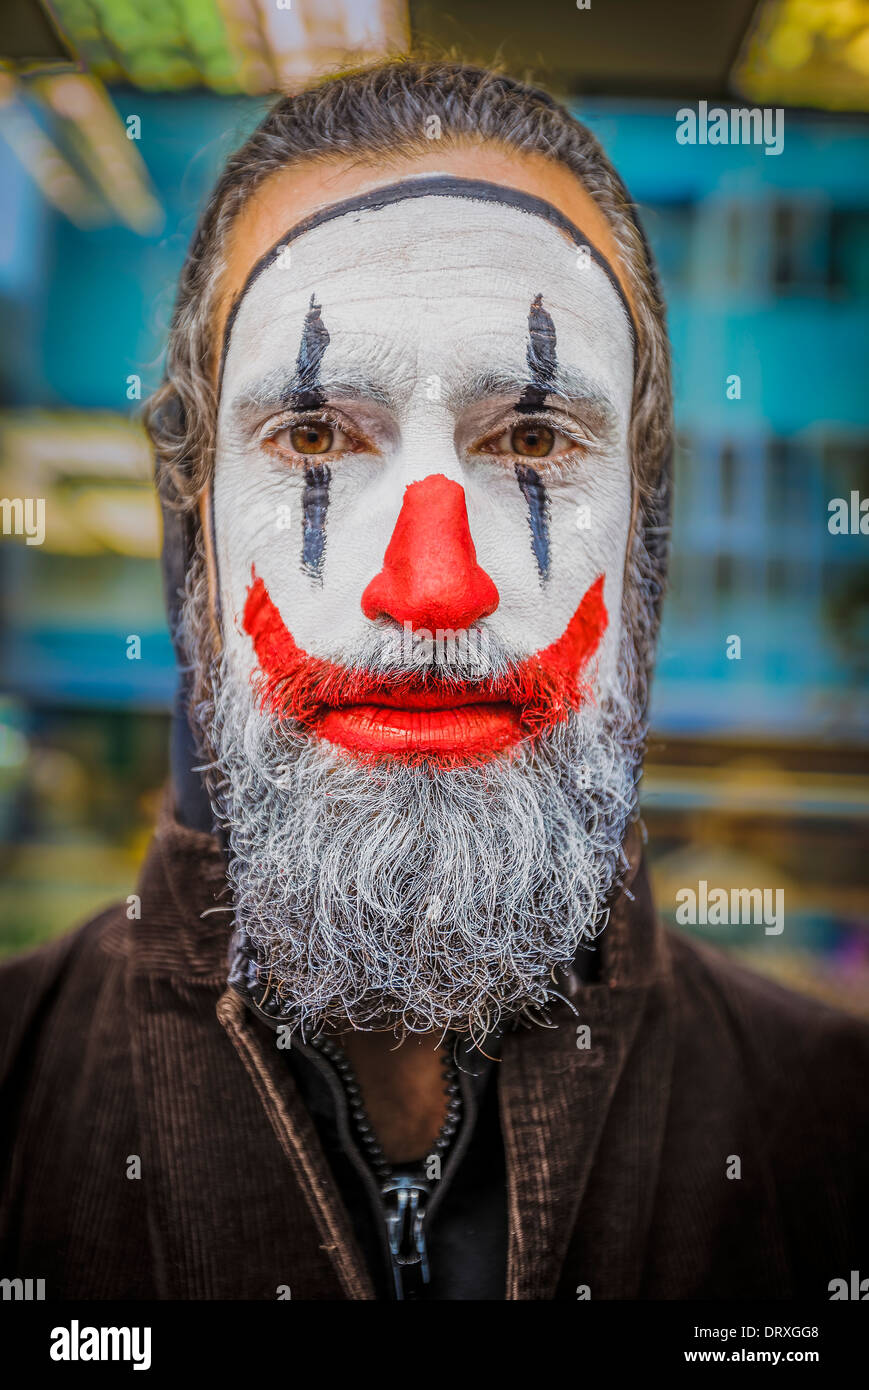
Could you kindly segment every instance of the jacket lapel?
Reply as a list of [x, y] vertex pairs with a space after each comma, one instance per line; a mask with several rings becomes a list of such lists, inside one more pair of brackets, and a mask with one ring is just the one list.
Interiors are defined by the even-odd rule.
[[244, 1002], [228, 987], [218, 1003], [217, 1014], [244, 1065], [283, 1152], [304, 1195], [320, 1235], [321, 1248], [329, 1255], [346, 1299], [373, 1300], [375, 1294], [345, 1210], [321, 1147], [314, 1125], [299, 1095], [286, 1064], [275, 1046], [265, 1047], [262, 1035]]
[[214, 838], [178, 826], [163, 816], [138, 884], [142, 918], [131, 926], [126, 992], [141, 1139], [142, 1197], [147, 1201], [156, 1281], [160, 1296], [167, 1299], [276, 1298], [279, 1285], [293, 1285], [291, 1297], [368, 1299], [374, 1293], [317, 1135], [282, 1054], [262, 1038], [260, 1027], [225, 983], [231, 915], [225, 912], [226, 882], [222, 856]]
[[[629, 871], [603, 936], [600, 983], [568, 987], [575, 1016], [566, 1004], [552, 1014], [553, 1028], [536, 1027], [504, 1037], [500, 1083], [501, 1118], [507, 1168], [509, 1229], [507, 1299], [551, 1299], [555, 1294], [569, 1245], [581, 1218], [581, 1206], [614, 1103], [619, 1108], [619, 1132], [642, 1137], [642, 1143], [625, 1143], [609, 1170], [610, 1198], [605, 1216], [607, 1273], [596, 1263], [591, 1297], [604, 1297], [604, 1287], [613, 1284], [624, 1298], [639, 1279], [668, 1101], [674, 1042], [669, 961], [664, 935], [656, 921], [639, 847], [635, 842]], [[634, 1047], [642, 1022], [643, 1047]]]

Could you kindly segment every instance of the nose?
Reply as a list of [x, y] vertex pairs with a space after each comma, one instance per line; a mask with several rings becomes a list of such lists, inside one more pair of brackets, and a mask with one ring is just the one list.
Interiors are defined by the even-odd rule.
[[384, 557], [383, 568], [367, 586], [361, 598], [363, 613], [372, 620], [386, 615], [401, 624], [410, 622], [413, 628], [464, 630], [497, 608], [499, 600], [498, 590], [489, 575], [478, 564], [469, 524], [463, 487], [442, 475], [433, 475], [407, 486], [401, 510]]

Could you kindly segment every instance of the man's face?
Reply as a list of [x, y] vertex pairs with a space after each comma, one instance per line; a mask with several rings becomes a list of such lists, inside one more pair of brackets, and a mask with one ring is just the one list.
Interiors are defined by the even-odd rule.
[[467, 178], [422, 174], [396, 182], [380, 207], [344, 199], [287, 236], [246, 279], [229, 322], [222, 371], [213, 501], [215, 546], [224, 642], [237, 676], [253, 677], [275, 717], [296, 719], [310, 734], [358, 755], [474, 760], [502, 754], [611, 688], [619, 649], [622, 581], [631, 507], [628, 442], [633, 372], [633, 328], [614, 273], [598, 252], [546, 219], [547, 206], [502, 186], [486, 196]]
[[449, 154], [368, 180], [375, 193], [338, 178], [312, 202], [293, 175], [256, 199], [231, 247], [213, 491], [212, 590], [223, 638], [210, 740], [217, 754], [237, 917], [232, 978], [269, 1010], [310, 1030], [323, 1025], [485, 1033], [506, 1015], [546, 1005], [555, 967], [567, 965], [600, 928], [633, 805], [637, 726], [621, 618], [626, 545], [631, 523], [629, 436], [634, 356], [632, 327], [611, 243], [598, 211], [573, 180], [493, 150]]

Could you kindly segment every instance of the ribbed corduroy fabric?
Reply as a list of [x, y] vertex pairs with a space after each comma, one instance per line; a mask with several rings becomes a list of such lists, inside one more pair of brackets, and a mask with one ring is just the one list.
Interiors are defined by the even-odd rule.
[[[590, 984], [570, 975], [550, 1027], [507, 1032], [496, 1077], [508, 1184], [509, 1242], [505, 1298], [527, 1300], [829, 1297], [829, 1281], [869, 1267], [866, 1154], [869, 1149], [869, 1025], [777, 987], [658, 925], [636, 836], [628, 844], [631, 867], [602, 937], [600, 977]], [[108, 911], [75, 933], [0, 968], [2, 1159], [0, 1277], [45, 1278], [47, 1298], [275, 1299], [287, 1285], [294, 1299], [371, 1299], [374, 1290], [315, 1129], [274, 1035], [225, 985], [230, 913], [222, 855], [211, 836], [183, 828], [164, 810], [134, 900]]]

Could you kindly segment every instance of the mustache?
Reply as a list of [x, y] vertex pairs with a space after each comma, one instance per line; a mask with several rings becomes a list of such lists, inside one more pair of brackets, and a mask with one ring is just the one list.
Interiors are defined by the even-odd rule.
[[[253, 575], [244, 612], [244, 625], [252, 639], [259, 662], [253, 685], [262, 710], [280, 719], [291, 719], [304, 728], [313, 727], [327, 710], [369, 704], [421, 710], [482, 703], [507, 704], [517, 709], [524, 732], [537, 735], [565, 722], [576, 708], [593, 697], [586, 670], [608, 624], [603, 599], [603, 575], [590, 587], [561, 640], [524, 659], [511, 656], [483, 629], [475, 634], [486, 638], [487, 669], [477, 676], [469, 673], [467, 661], [459, 660], [451, 671], [447, 659], [421, 668], [405, 650], [402, 660], [402, 633], [394, 630], [379, 638], [381, 645], [349, 663], [313, 656], [297, 646], [261, 579]], [[454, 636], [473, 638], [475, 630]]]

